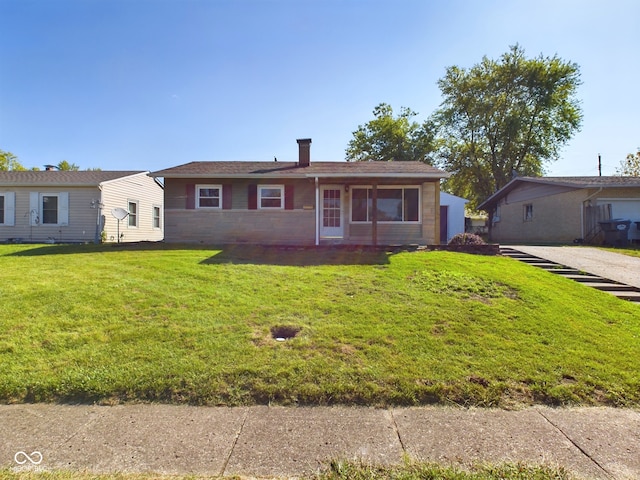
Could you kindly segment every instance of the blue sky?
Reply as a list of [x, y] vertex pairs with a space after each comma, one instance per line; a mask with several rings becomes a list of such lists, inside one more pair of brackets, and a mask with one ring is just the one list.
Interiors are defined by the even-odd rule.
[[583, 128], [562, 151], [561, 159], [547, 166], [549, 175], [597, 175], [598, 154], [602, 154], [603, 174], [612, 174], [626, 155], [640, 146], [640, 38], [638, 31], [640, 4], [637, 0], [537, 0], [533, 1], [466, 0], [0, 0], [0, 149], [14, 153], [27, 168], [68, 160], [84, 168], [156, 170], [198, 160], [297, 160], [297, 138], [312, 138], [312, 160], [344, 160], [344, 151], [356, 127], [373, 118], [372, 109], [383, 101], [397, 109], [404, 105], [420, 113], [415, 120], [422, 121], [438, 107], [442, 99], [437, 84], [448, 66], [471, 67], [485, 56], [497, 58], [518, 42], [530, 57], [555, 55], [580, 65], [582, 83], [578, 93], [584, 112]]

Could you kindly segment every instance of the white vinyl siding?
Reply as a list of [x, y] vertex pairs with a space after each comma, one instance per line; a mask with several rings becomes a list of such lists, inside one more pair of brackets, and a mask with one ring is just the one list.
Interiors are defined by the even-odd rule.
[[[145, 174], [138, 174], [102, 183], [102, 214], [104, 218], [104, 225], [102, 229], [106, 235], [106, 242], [118, 242], [118, 222], [111, 212], [116, 207], [123, 208], [129, 211], [129, 202], [137, 202], [137, 227], [129, 227], [128, 218], [120, 223], [120, 242], [161, 241], [164, 237], [163, 232], [164, 226], [163, 211], [164, 193], [162, 187], [152, 178]], [[153, 212], [153, 206], [159, 206], [161, 210], [161, 227], [157, 229], [154, 225]]]
[[15, 226], [15, 192], [7, 192], [5, 193], [0, 193], [0, 224], [6, 226]]

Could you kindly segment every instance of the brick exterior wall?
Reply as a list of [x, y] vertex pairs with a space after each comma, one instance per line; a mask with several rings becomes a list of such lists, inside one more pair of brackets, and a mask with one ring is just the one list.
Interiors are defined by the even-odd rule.
[[[315, 185], [312, 179], [279, 181], [275, 180], [264, 180], [260, 182], [245, 180], [213, 179], [170, 179], [165, 179], [165, 241], [175, 243], [184, 242], [191, 243], [195, 242], [211, 244], [242, 243], [289, 245], [315, 245]], [[417, 244], [425, 245], [439, 243], [439, 181], [422, 183], [421, 202], [422, 222], [415, 224], [378, 224], [378, 245]], [[248, 210], [248, 186], [255, 183], [266, 184], [288, 184], [294, 187], [293, 210]], [[188, 185], [199, 185], [204, 184], [231, 185], [231, 209], [203, 209], [187, 208], [187, 195]], [[367, 245], [372, 243], [372, 228], [370, 224], [350, 224], [350, 195], [345, 193], [343, 200], [344, 237], [336, 243]], [[405, 180], [404, 185], [412, 183]]]

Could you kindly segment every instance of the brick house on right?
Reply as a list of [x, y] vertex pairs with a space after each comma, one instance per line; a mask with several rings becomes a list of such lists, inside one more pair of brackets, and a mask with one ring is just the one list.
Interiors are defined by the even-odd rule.
[[604, 243], [605, 236], [599, 223], [615, 219], [629, 220], [628, 236], [629, 242], [640, 243], [640, 177], [605, 176], [599, 177], [517, 177], [478, 206], [478, 210], [489, 212], [492, 218], [491, 233], [491, 242], [540, 244], [581, 242], [596, 244]]

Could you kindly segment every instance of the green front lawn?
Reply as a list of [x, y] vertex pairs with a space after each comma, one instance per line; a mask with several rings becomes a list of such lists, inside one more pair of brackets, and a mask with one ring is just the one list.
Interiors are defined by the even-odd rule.
[[[341, 462], [335, 461], [323, 472], [316, 475], [311, 475], [300, 477], [307, 480], [386, 480], [390, 479], [401, 480], [574, 480], [578, 479], [563, 468], [542, 466], [530, 466], [519, 464], [481, 465], [475, 466], [468, 470], [425, 463], [409, 463], [402, 465], [385, 467], [364, 465], [356, 462]], [[231, 479], [239, 477], [225, 477], [192, 475], [186, 476], [147, 474], [96, 474], [66, 471], [24, 472], [17, 473], [6, 469], [0, 469], [0, 480], [29, 480], [34, 479], [61, 480], [199, 480], [220, 478]]]
[[599, 248], [613, 252], [635, 257], [640, 257], [640, 248], [637, 246], [629, 246], [627, 247], [617, 247], [619, 248], [611, 247], [599, 247]]
[[[505, 407], [534, 403], [640, 406], [640, 307], [507, 258], [474, 256], [445, 252], [414, 252], [390, 253], [349, 250], [311, 250], [241, 247], [213, 250], [202, 247], [159, 246], [84, 246], [0, 245], [0, 402], [51, 401], [115, 403], [125, 401], [152, 401], [206, 405], [299, 404], [417, 405], [433, 403]], [[283, 326], [300, 328], [296, 337], [285, 341], [274, 340], [270, 329]]]

